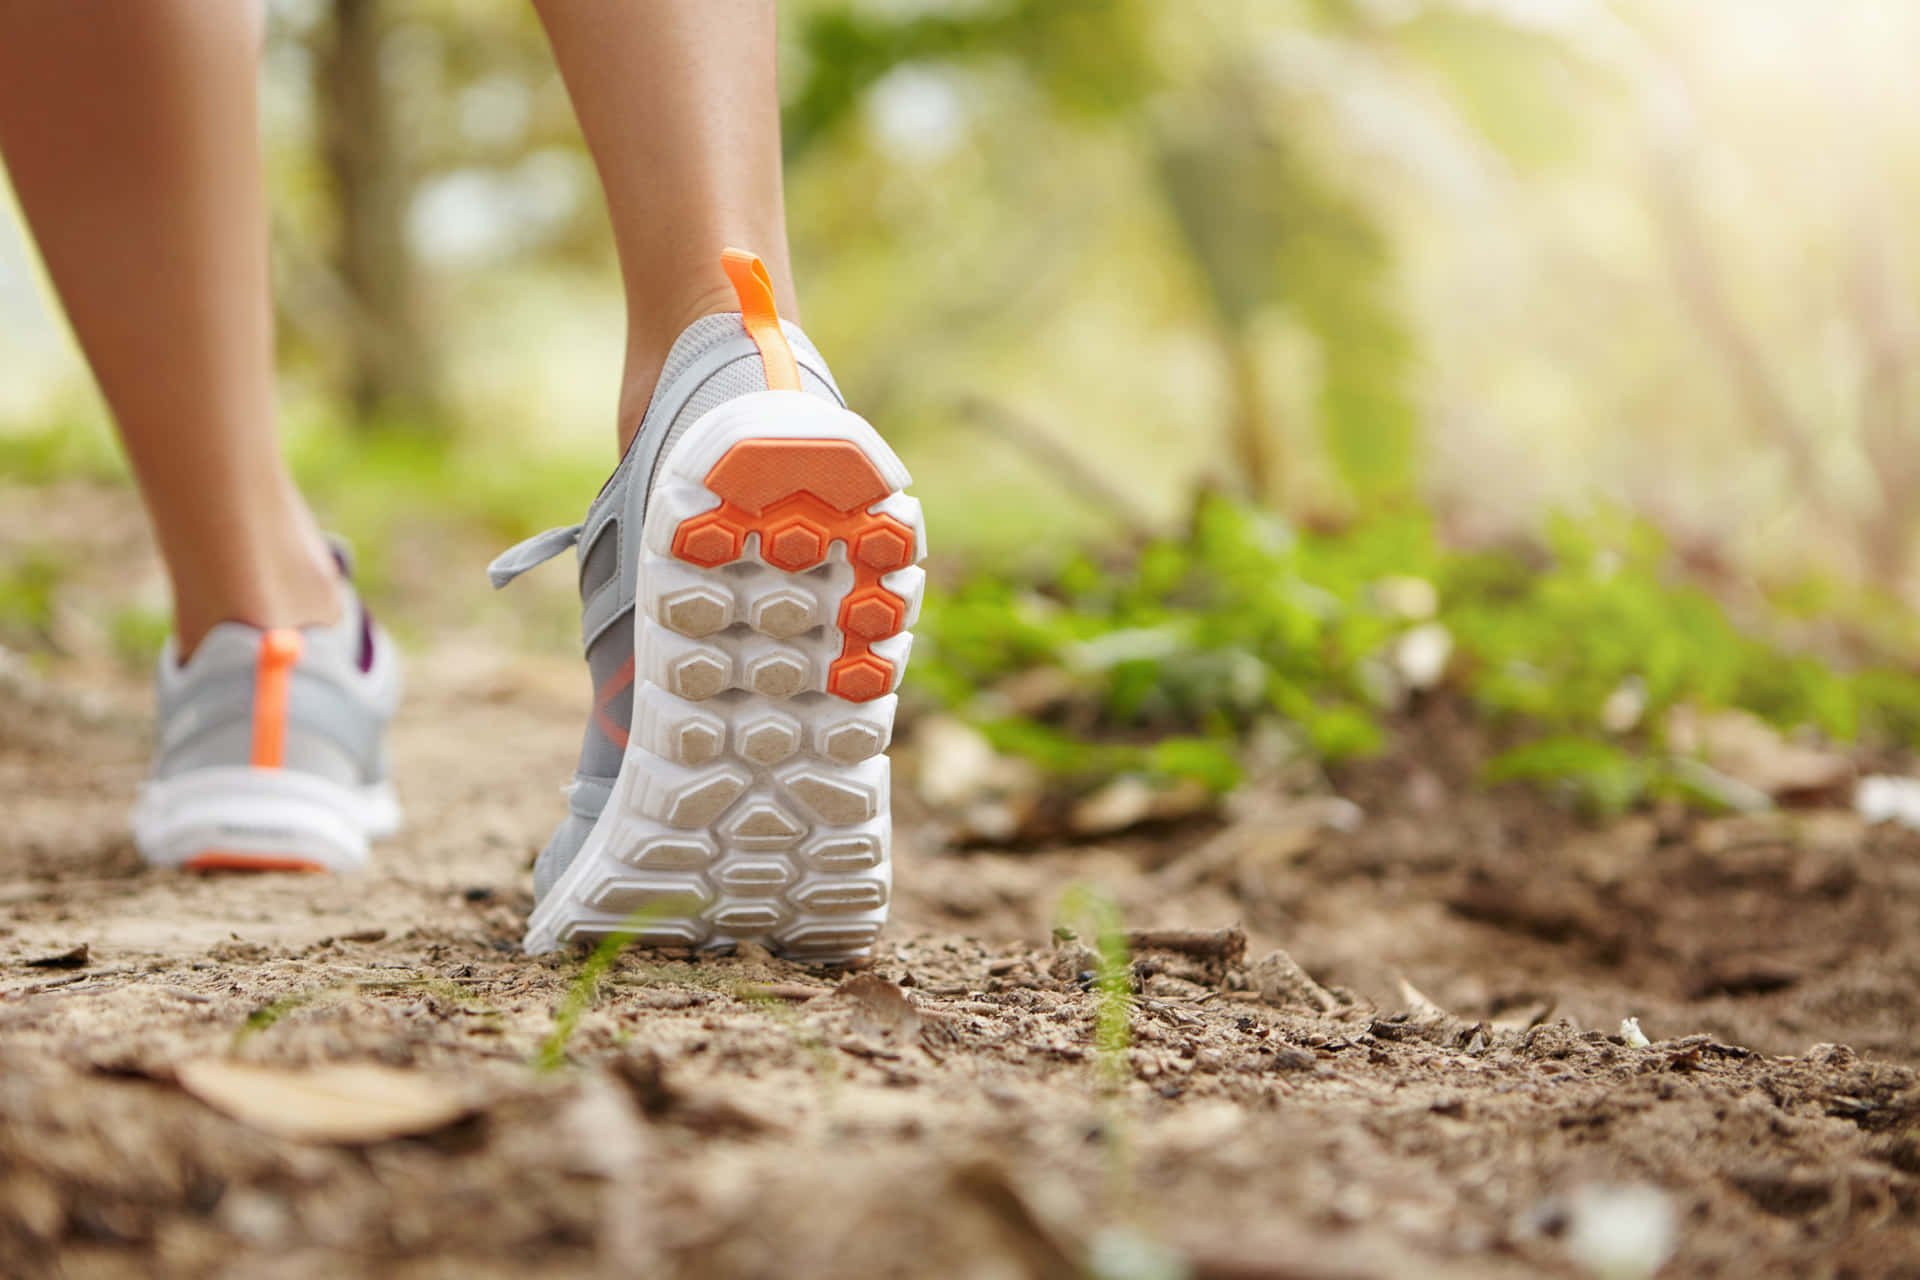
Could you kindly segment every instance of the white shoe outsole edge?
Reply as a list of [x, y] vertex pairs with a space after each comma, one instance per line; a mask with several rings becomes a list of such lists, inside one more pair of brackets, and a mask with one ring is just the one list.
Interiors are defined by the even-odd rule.
[[199, 864], [224, 869], [286, 869], [299, 863], [316, 870], [351, 872], [363, 870], [369, 859], [369, 841], [393, 834], [400, 822], [400, 810], [390, 782], [355, 788], [294, 770], [256, 768], [242, 765], [205, 768], [142, 784], [130, 821], [136, 848], [151, 866], [174, 868]]
[[[918, 502], [900, 491], [911, 481], [905, 467], [864, 419], [813, 396], [771, 390], [729, 400], [695, 422], [663, 461], [648, 501], [637, 566], [634, 707], [628, 748], [607, 805], [572, 862], [532, 912], [524, 944], [530, 954], [630, 931], [644, 944], [713, 948], [751, 939], [796, 959], [830, 964], [865, 956], [885, 923], [891, 891], [889, 744], [900, 680], [924, 589], [924, 529]], [[755, 532], [734, 562], [707, 569], [672, 557], [674, 537], [682, 522], [722, 505], [703, 480], [733, 446], [754, 439], [847, 441], [857, 446], [888, 486], [888, 495], [864, 510], [888, 515], [913, 532], [912, 564], [879, 580], [905, 606], [901, 631], [870, 646], [893, 667], [889, 690], [867, 702], [851, 702], [828, 692], [828, 668], [841, 651], [840, 606], [856, 579], [845, 540], [831, 540], [823, 564], [791, 573], [767, 563]]]

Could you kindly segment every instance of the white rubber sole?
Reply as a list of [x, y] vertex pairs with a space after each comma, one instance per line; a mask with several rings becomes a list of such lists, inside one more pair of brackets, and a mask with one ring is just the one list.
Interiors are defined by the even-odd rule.
[[628, 748], [608, 803], [575, 858], [532, 913], [524, 945], [531, 954], [627, 931], [644, 944], [718, 948], [752, 938], [792, 958], [831, 963], [866, 955], [885, 922], [891, 889], [889, 746], [900, 680], [925, 586], [923, 519], [905, 467], [866, 421], [813, 396], [770, 390], [723, 403], [690, 428], [663, 462], [648, 501], [637, 570], [634, 709]]
[[391, 835], [399, 827], [400, 811], [391, 783], [352, 789], [317, 776], [289, 770], [231, 766], [196, 770], [171, 779], [143, 783], [133, 811], [132, 828], [136, 847], [149, 864], [168, 868], [357, 871], [367, 865], [370, 841]]

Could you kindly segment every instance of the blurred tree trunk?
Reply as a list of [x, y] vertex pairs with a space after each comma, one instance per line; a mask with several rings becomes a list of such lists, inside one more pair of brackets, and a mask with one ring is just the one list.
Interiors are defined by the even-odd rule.
[[1753, 424], [1783, 451], [1812, 501], [1824, 511], [1826, 504], [1821, 482], [1822, 468], [1813, 433], [1800, 422], [1771, 363], [1736, 308], [1710, 232], [1705, 225], [1693, 184], [1698, 155], [1690, 144], [1672, 140], [1656, 140], [1649, 154], [1655, 224], [1661, 236], [1665, 264], [1679, 296]]
[[1226, 377], [1229, 464], [1242, 496], [1262, 506], [1275, 505], [1283, 492], [1274, 444], [1278, 437], [1265, 400], [1260, 359], [1252, 334], [1256, 314], [1270, 299], [1263, 243], [1249, 247], [1244, 233], [1251, 224], [1265, 237], [1270, 229], [1265, 219], [1236, 219], [1220, 192], [1224, 185], [1242, 180], [1227, 175], [1240, 167], [1238, 156], [1208, 131], [1192, 128], [1180, 134], [1164, 133], [1155, 140], [1154, 173], [1170, 209], [1179, 247], [1193, 265], [1211, 313]]
[[1915, 553], [1914, 518], [1920, 506], [1920, 405], [1916, 400], [1914, 371], [1920, 344], [1920, 320], [1904, 287], [1907, 276], [1900, 258], [1898, 235], [1892, 223], [1890, 194], [1877, 189], [1861, 200], [1861, 232], [1857, 240], [1856, 307], [1866, 366], [1862, 394], [1862, 446], [1873, 477], [1877, 500], [1871, 512], [1862, 516], [1864, 552], [1873, 577], [1890, 588], [1905, 589]]
[[1244, 326], [1224, 325], [1222, 344], [1229, 370], [1231, 450], [1235, 468], [1246, 486], [1247, 496], [1262, 506], [1277, 506], [1281, 497], [1274, 445], [1278, 432], [1270, 422], [1261, 373], [1261, 362], [1251, 335]]
[[1760, 340], [1740, 317], [1692, 183], [1698, 149], [1691, 135], [1676, 137], [1670, 130], [1655, 137], [1649, 153], [1655, 220], [1663, 241], [1667, 267], [1679, 295], [1752, 421], [1786, 456], [1802, 498], [1814, 515], [1853, 536], [1868, 575], [1881, 586], [1901, 590], [1914, 563], [1913, 511], [1920, 480], [1910, 376], [1919, 325], [1899, 290], [1896, 242], [1875, 202], [1862, 199], [1867, 224], [1857, 243], [1855, 313], [1866, 365], [1861, 401], [1860, 442], [1873, 477], [1876, 500], [1863, 506], [1838, 500], [1825, 478], [1817, 430], [1798, 415]]
[[419, 304], [417, 269], [407, 237], [407, 216], [412, 184], [393, 119], [393, 103], [382, 70], [382, 47], [387, 28], [385, 0], [331, 0], [315, 54], [315, 92], [321, 150], [337, 222], [333, 263], [351, 304], [346, 327], [346, 395], [361, 423], [385, 419], [428, 429], [440, 421], [437, 369]]

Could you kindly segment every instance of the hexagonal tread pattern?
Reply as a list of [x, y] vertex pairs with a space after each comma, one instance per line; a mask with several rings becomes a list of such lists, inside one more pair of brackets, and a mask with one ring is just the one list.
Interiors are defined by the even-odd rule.
[[829, 914], [852, 913], [876, 909], [885, 905], [888, 897], [888, 886], [879, 880], [838, 879], [817, 881], [795, 892], [792, 897], [796, 904], [805, 910]]
[[808, 667], [803, 657], [797, 653], [776, 652], [763, 655], [751, 661], [747, 666], [746, 679], [749, 689], [771, 698], [788, 698], [802, 692], [808, 684]]
[[717, 929], [736, 936], [755, 936], [769, 932], [784, 922], [790, 913], [776, 903], [769, 901], [743, 901], [727, 903], [711, 911], [709, 918]]
[[712, 585], [699, 585], [668, 594], [661, 599], [659, 614], [662, 623], [682, 635], [692, 638], [701, 638], [723, 630], [732, 622], [732, 595]]
[[686, 828], [703, 828], [717, 821], [746, 787], [747, 780], [734, 771], [719, 771], [701, 777], [694, 781], [669, 792], [662, 819], [675, 827]]
[[730, 686], [731, 667], [724, 654], [704, 649], [698, 649], [677, 658], [669, 668], [668, 686], [678, 696], [694, 701], [701, 701], [715, 696]]
[[857, 958], [872, 948], [891, 897], [887, 760], [898, 684], [924, 585], [919, 505], [900, 491], [906, 473], [869, 428], [844, 410], [796, 398], [776, 407], [821, 425], [817, 436], [761, 427], [728, 402], [682, 437], [657, 469], [640, 556], [633, 733], [615, 793], [577, 862], [539, 905], [529, 931], [530, 948], [631, 932], [654, 945], [710, 947], [752, 938], [796, 958], [824, 963]]
[[622, 853], [622, 860], [635, 868], [661, 872], [696, 871], [704, 868], [718, 857], [718, 846], [707, 834], [698, 832], [678, 832], [656, 836], [630, 844]]
[[598, 910], [624, 915], [662, 909], [677, 914], [699, 909], [712, 899], [711, 891], [702, 881], [689, 877], [684, 884], [667, 883], [662, 880], [615, 878], [604, 881], [586, 902]]
[[783, 589], [768, 594], [755, 601], [751, 607], [751, 624], [754, 631], [780, 639], [788, 639], [802, 634], [811, 628], [815, 621], [815, 604], [811, 594], [797, 590]]
[[[735, 860], [722, 869], [716, 878], [721, 887], [729, 893], [745, 896], [767, 896], [776, 894], [795, 879], [795, 871], [789, 863], [779, 860]], [[838, 886], [826, 885], [830, 891]]]
[[879, 841], [869, 835], [827, 835], [810, 842], [801, 848], [800, 855], [806, 863], [828, 873], [840, 874], [871, 869], [881, 865], [883, 854]]
[[758, 851], [787, 849], [795, 845], [807, 834], [808, 829], [805, 823], [771, 797], [756, 797], [740, 806], [727, 823], [724, 833], [731, 845], [743, 849]]
[[878, 759], [851, 768], [839, 769], [808, 763], [782, 770], [776, 775], [789, 794], [796, 797], [820, 822], [840, 826], [861, 824], [877, 816], [885, 800], [886, 760]]
[[888, 735], [882, 726], [864, 721], [853, 720], [835, 724], [820, 734], [819, 747], [822, 754], [839, 764], [852, 765], [873, 757], [886, 747]]
[[[919, 541], [916, 531], [892, 514], [871, 510], [892, 491], [879, 470], [852, 440], [749, 438], [733, 444], [705, 475], [706, 488], [721, 499], [720, 507], [684, 519], [671, 539], [674, 559], [707, 568], [737, 560], [755, 534], [763, 561], [794, 574], [819, 565], [832, 543], [840, 543], [856, 579], [837, 616], [844, 643], [828, 672], [825, 691], [847, 701], [866, 702], [885, 695], [897, 680], [895, 665], [872, 652], [873, 643], [895, 635], [904, 627], [910, 603], [882, 585], [882, 577], [913, 565]], [[774, 696], [784, 696], [754, 683], [750, 686]]]
[[742, 725], [738, 731], [739, 750], [741, 755], [756, 764], [769, 767], [785, 760], [798, 749], [801, 739], [801, 725], [791, 716], [773, 715]]
[[596, 946], [606, 938], [618, 933], [631, 933], [635, 945], [651, 947], [700, 946], [710, 938], [710, 929], [702, 922], [691, 920], [667, 920], [644, 923], [636, 933], [620, 920], [576, 920], [567, 922], [555, 938], [560, 943]]

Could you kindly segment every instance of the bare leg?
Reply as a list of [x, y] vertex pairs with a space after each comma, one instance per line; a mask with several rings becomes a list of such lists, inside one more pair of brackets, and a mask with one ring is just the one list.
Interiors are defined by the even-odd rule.
[[733, 244], [757, 253], [768, 266], [782, 315], [796, 317], [782, 193], [773, 0], [535, 0], [606, 191], [627, 300], [628, 340], [618, 423], [623, 451], [640, 421], [667, 353], [682, 329], [704, 315], [738, 308], [719, 263], [722, 248]]
[[339, 613], [338, 588], [326, 546], [285, 465], [274, 427], [271, 315], [256, 95], [259, 7], [250, 0], [0, 0], [0, 152], [79, 340], [118, 424], [169, 570], [183, 654], [223, 619], [269, 626], [331, 622]]

